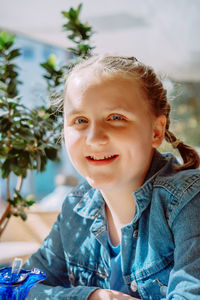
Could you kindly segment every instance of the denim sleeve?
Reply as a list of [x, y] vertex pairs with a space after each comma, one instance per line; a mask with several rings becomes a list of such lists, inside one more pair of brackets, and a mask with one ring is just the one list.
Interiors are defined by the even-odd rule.
[[200, 221], [199, 217], [200, 209], [200, 193], [198, 193], [190, 202], [185, 205], [176, 217], [172, 225], [172, 229], [174, 236], [175, 249], [174, 256], [174, 266], [171, 272], [169, 280], [168, 291], [166, 299], [169, 300], [174, 299], [178, 300], [187, 299], [193, 300], [200, 299]]
[[65, 260], [60, 232], [60, 221], [62, 218], [62, 214], [60, 214], [57, 220], [54, 224], [52, 229], [48, 237], [44, 241], [42, 247], [34, 254], [30, 257], [23, 267], [25, 269], [39, 268], [45, 272], [47, 276], [47, 279], [41, 283], [35, 285], [30, 291], [27, 299], [35, 300], [42, 299], [46, 300], [53, 299], [60, 299], [58, 300], [66, 299], [75, 300], [79, 299], [82, 300], [86, 300], [93, 291], [97, 289], [97, 287], [80, 286], [74, 287], [70, 287], [70, 281], [67, 275]]

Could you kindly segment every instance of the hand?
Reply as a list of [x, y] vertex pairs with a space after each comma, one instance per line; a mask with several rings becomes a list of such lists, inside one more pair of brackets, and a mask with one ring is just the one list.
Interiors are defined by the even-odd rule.
[[104, 289], [97, 289], [89, 296], [88, 300], [138, 300], [138, 298], [135, 298], [123, 293], [119, 292], [119, 291]]

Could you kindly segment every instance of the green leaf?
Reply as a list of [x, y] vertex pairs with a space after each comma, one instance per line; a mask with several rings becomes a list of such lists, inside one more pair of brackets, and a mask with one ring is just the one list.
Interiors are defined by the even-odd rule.
[[28, 168], [29, 162], [30, 161], [29, 158], [29, 153], [26, 151], [21, 151], [21, 152], [18, 158], [17, 159], [17, 164], [20, 169], [23, 169]]
[[19, 107], [19, 103], [12, 101], [8, 101], [8, 105], [9, 109], [13, 109], [17, 107], [18, 105]]
[[82, 9], [82, 4], [81, 2], [78, 6], [78, 7], [76, 11], [77, 12], [77, 16], [78, 18]]
[[19, 82], [15, 80], [14, 80], [10, 81], [10, 82], [7, 88], [7, 92], [9, 96], [9, 97], [13, 97], [17, 96], [18, 92], [17, 91], [17, 85]]
[[29, 201], [27, 201], [27, 205], [30, 207], [31, 206], [36, 202], [31, 200]]
[[41, 160], [40, 171], [43, 172], [45, 170], [47, 161], [47, 157], [43, 155], [42, 157], [41, 155]]
[[66, 11], [62, 11], [61, 14], [65, 17], [69, 19], [70, 17], [68, 12]]
[[7, 31], [4, 30], [0, 32], [0, 44], [3, 48], [5, 45], [6, 44], [11, 44], [9, 45], [13, 44], [14, 40], [15, 41], [16, 36], [14, 35], [9, 34]]
[[14, 188], [14, 191], [16, 195], [14, 198], [16, 200], [20, 199], [21, 201], [23, 198], [18, 190]]
[[23, 221], [26, 221], [27, 219], [27, 215], [24, 210], [25, 209], [21, 209], [19, 215]]
[[6, 117], [1, 117], [0, 122], [1, 132], [6, 133], [7, 133], [7, 130], [8, 132], [12, 124], [8, 118]]
[[70, 8], [69, 12], [70, 18], [74, 20], [75, 18], [76, 20], [77, 15], [76, 11], [72, 8]]
[[49, 148], [45, 148], [45, 152], [48, 159], [53, 160], [53, 161], [57, 159], [57, 149], [50, 147]]
[[42, 63], [41, 65], [46, 71], [52, 75], [53, 73], [54, 75], [54, 71], [55, 71], [53, 67], [47, 63]]
[[5, 73], [5, 75], [7, 78], [14, 79], [18, 76], [18, 73], [12, 70], [8, 71], [10, 72]]
[[20, 49], [15, 49], [13, 50], [8, 54], [7, 59], [10, 60], [11, 60], [19, 56], [20, 56]]
[[6, 159], [2, 165], [1, 170], [1, 174], [2, 178], [7, 178], [9, 175], [11, 171], [11, 161], [8, 159]]
[[23, 176], [21, 177], [26, 178], [27, 174], [27, 169], [23, 168], [25, 169], [21, 168], [15, 166], [15, 168], [13, 170], [14, 174], [18, 176]]
[[56, 65], [56, 56], [53, 54], [52, 53], [49, 57], [48, 61], [47, 62], [48, 65], [54, 69], [55, 69]]
[[8, 153], [8, 149], [5, 145], [1, 144], [0, 147], [0, 157], [4, 158], [7, 154]]
[[19, 68], [16, 64], [10, 63], [6, 65], [6, 71], [10, 72], [11, 71], [15, 69], [19, 69]]
[[[24, 199], [28, 202], [29, 201], [32, 201], [35, 197], [35, 195], [33, 194], [29, 194], [31, 195], [29, 195]], [[33, 202], [34, 204], [34, 201]]]
[[12, 141], [12, 147], [14, 147], [16, 149], [21, 149], [19, 150], [24, 149], [25, 149], [27, 145], [27, 142], [25, 140], [21, 139], [16, 139]]

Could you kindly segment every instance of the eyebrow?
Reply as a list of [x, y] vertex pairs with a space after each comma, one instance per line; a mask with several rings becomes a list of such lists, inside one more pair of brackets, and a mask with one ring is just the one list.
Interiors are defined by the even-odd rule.
[[117, 106], [113, 106], [115, 107], [109, 107], [105, 109], [109, 112], [119, 113], [126, 114], [132, 114], [133, 112], [129, 109], [125, 107]]
[[120, 111], [129, 112], [129, 110], [127, 108], [119, 106], [115, 106], [117, 107], [108, 107], [107, 110], [110, 111]]
[[[130, 112], [129, 110], [123, 107], [118, 106], [116, 107], [108, 107], [104, 109], [107, 111], [116, 111], [118, 110], [126, 112]], [[81, 114], [85, 112], [77, 109], [73, 109], [68, 112], [67, 113], [68, 115]]]
[[84, 113], [85, 112], [75, 109], [70, 110], [68, 113], [66, 109], [66, 115], [70, 116], [73, 115], [79, 115]]

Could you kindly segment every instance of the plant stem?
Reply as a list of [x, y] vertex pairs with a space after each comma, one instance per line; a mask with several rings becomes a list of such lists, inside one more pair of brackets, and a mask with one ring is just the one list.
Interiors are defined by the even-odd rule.
[[[2, 235], [8, 223], [9, 219], [8, 215], [11, 213], [11, 205], [9, 202], [6, 208], [4, 213], [0, 219], [0, 236]], [[22, 186], [23, 181], [23, 177], [21, 174], [18, 178], [16, 188], [17, 191], [20, 191]], [[7, 196], [7, 200], [10, 199], [10, 190], [9, 185], [10, 181], [10, 177], [8, 176], [6, 179]]]
[[10, 199], [10, 177], [9, 175], [6, 179], [6, 184], [7, 198], [6, 196], [7, 200]]
[[11, 208], [11, 204], [9, 202], [8, 204], [5, 211], [0, 220], [0, 236], [1, 236], [7, 225], [9, 220], [8, 216], [10, 212]]
[[20, 175], [18, 177], [16, 188], [17, 191], [20, 191], [22, 186], [23, 181], [23, 177], [24, 176]]
[[[8, 215], [10, 214], [11, 210], [11, 205], [9, 202], [1, 218], [0, 219], [0, 236], [1, 236], [6, 227], [7, 223], [8, 225], [8, 219], [9, 221]], [[10, 177], [9, 175], [6, 179], [6, 192], [7, 190], [6, 200], [10, 199]]]

